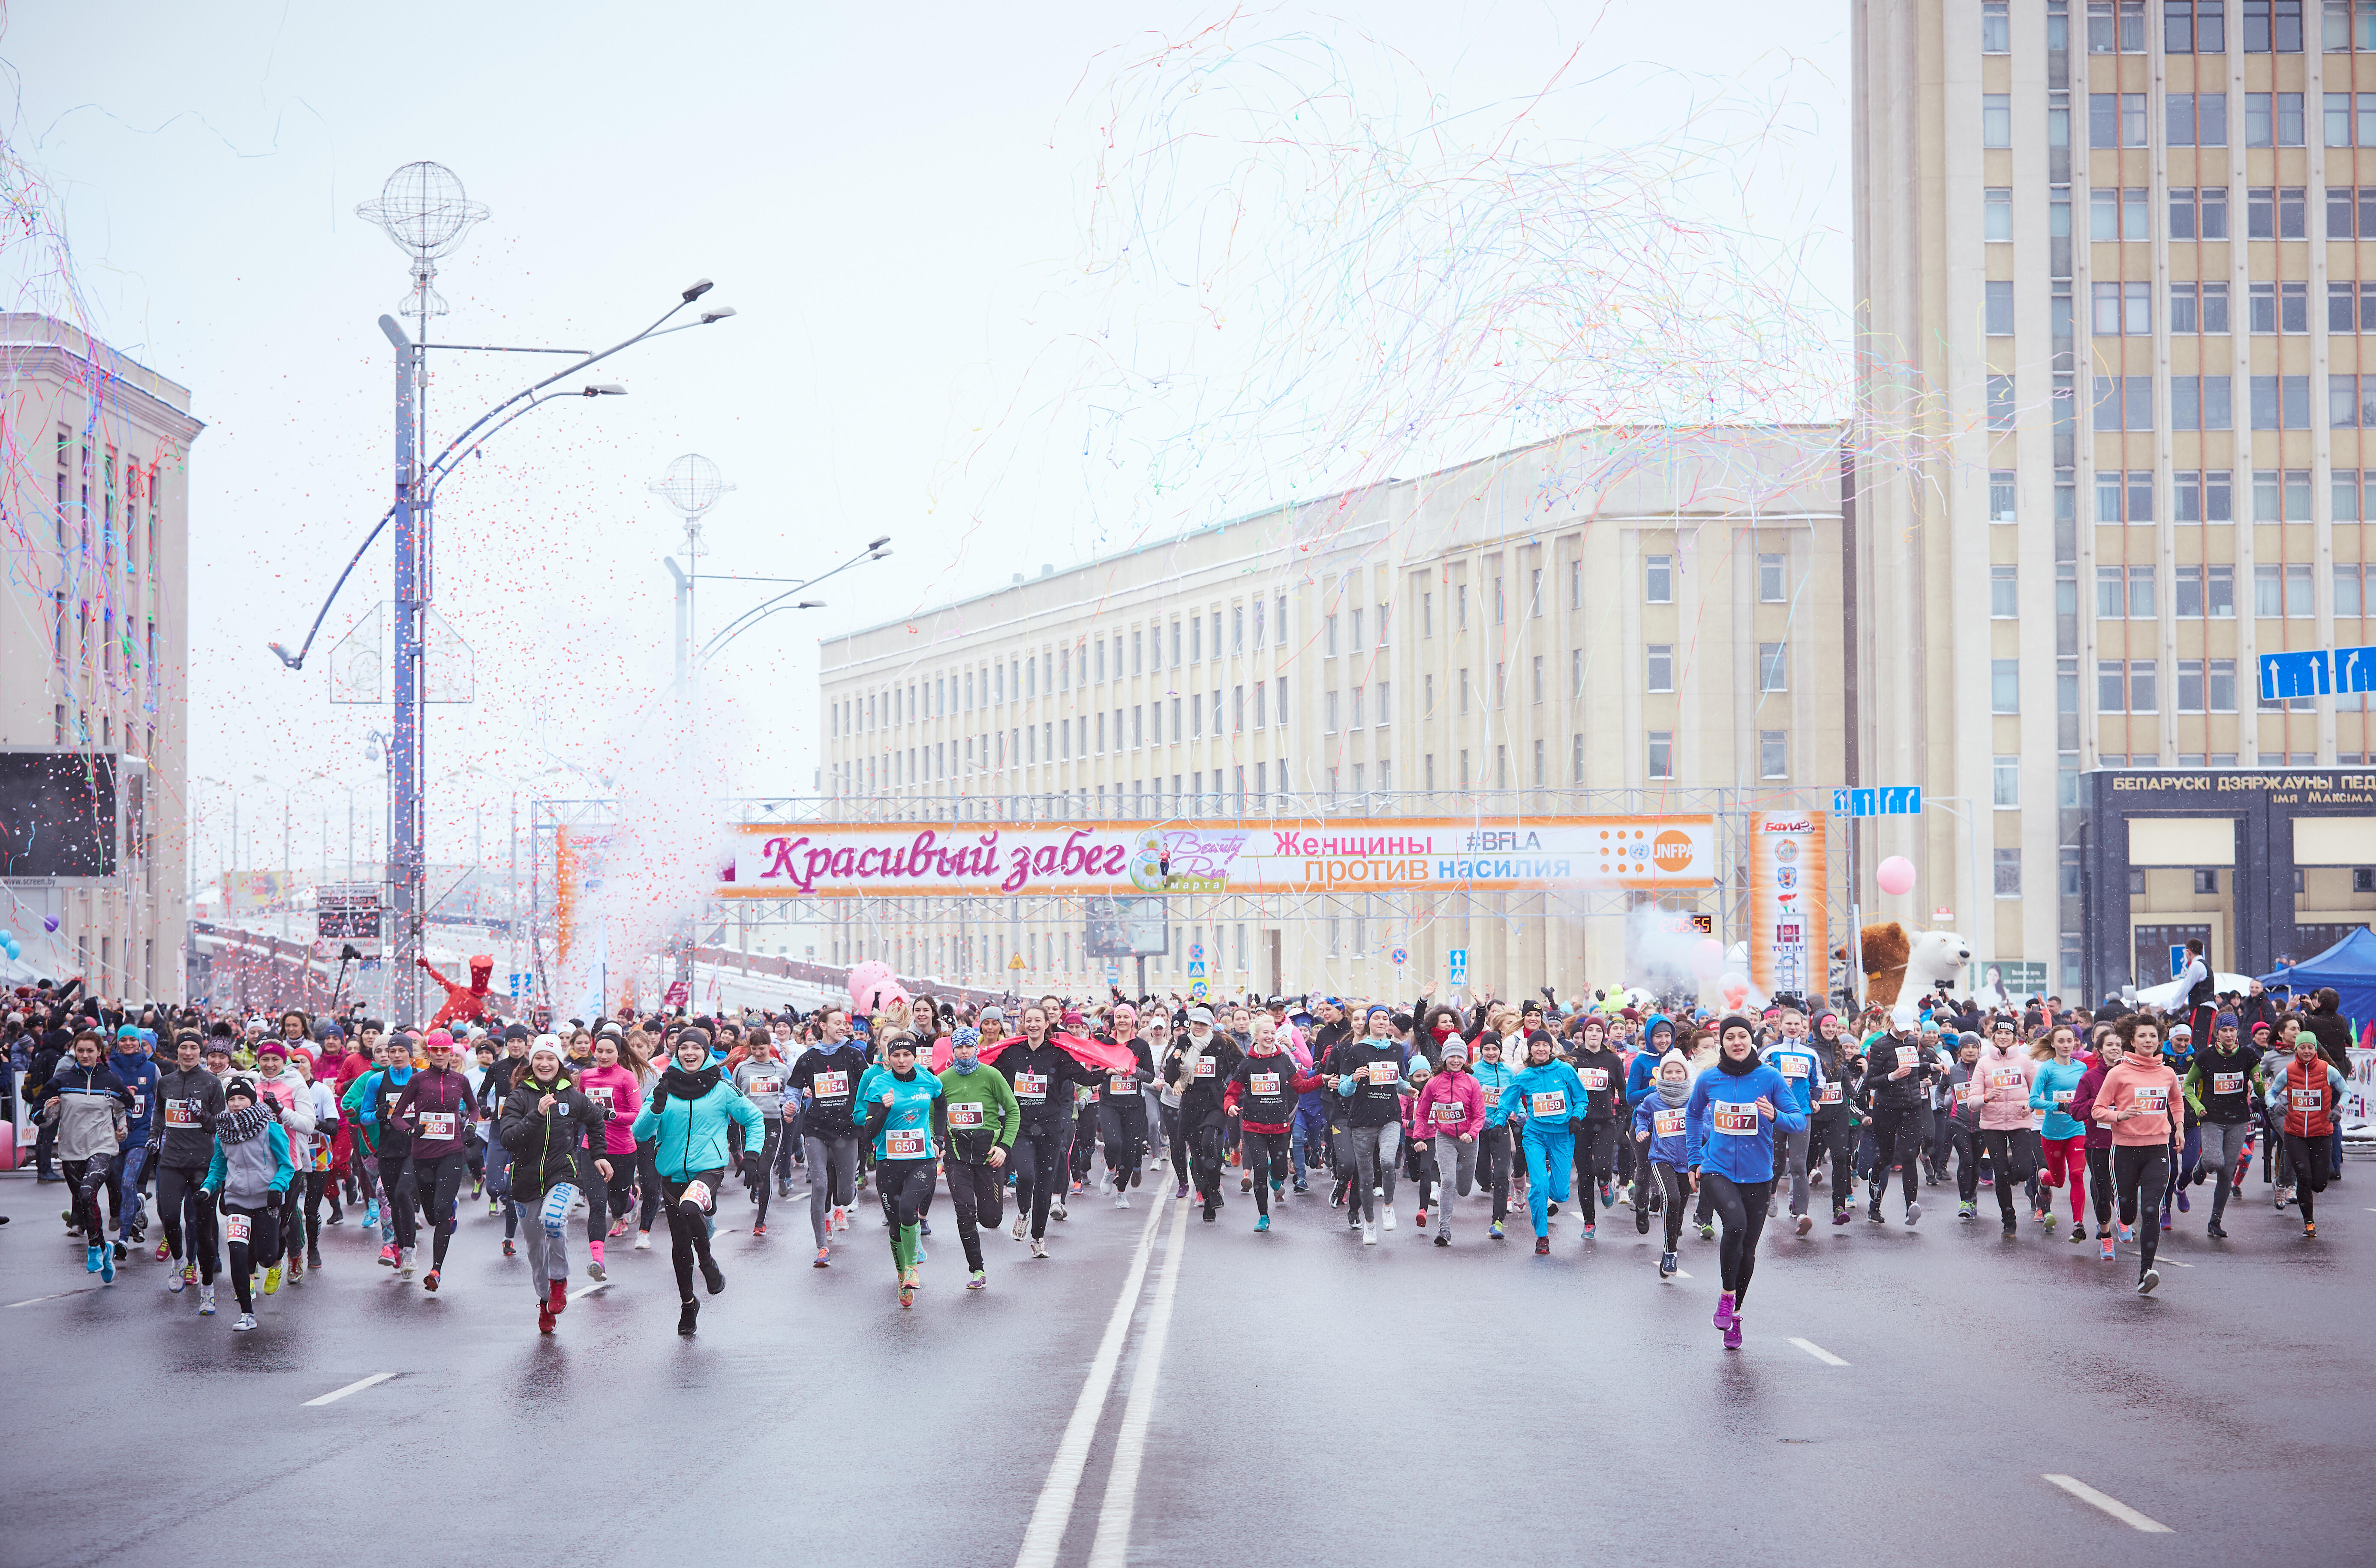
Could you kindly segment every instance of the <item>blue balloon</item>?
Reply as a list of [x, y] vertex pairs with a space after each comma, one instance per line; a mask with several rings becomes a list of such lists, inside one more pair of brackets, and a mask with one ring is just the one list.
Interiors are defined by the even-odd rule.
[[6, 928], [0, 928], [0, 947], [4, 947], [15, 940], [12, 932]]

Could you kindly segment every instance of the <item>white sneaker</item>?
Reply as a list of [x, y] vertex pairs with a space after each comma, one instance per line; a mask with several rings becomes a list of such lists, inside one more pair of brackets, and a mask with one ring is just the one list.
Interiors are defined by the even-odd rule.
[[851, 1229], [852, 1224], [846, 1206], [837, 1206], [833, 1211], [834, 1228], [838, 1230], [846, 1232]]
[[1394, 1206], [1390, 1202], [1382, 1206], [1383, 1225], [1384, 1229], [1391, 1231], [1396, 1229], [1396, 1220]]
[[645, 1230], [639, 1230], [634, 1242], [631, 1250], [649, 1250], [651, 1245], [649, 1232]]
[[1050, 1211], [1050, 1218], [1055, 1220], [1062, 1221], [1066, 1219], [1067, 1216], [1065, 1207], [1061, 1200], [1051, 1204]]
[[256, 1320], [252, 1313], [243, 1313], [235, 1321], [232, 1326], [235, 1332], [254, 1331], [258, 1325]]
[[1375, 1221], [1363, 1223], [1363, 1245], [1373, 1246], [1378, 1243], [1378, 1228]]
[[405, 1249], [400, 1253], [398, 1272], [399, 1277], [409, 1279], [412, 1277], [415, 1270], [417, 1252], [417, 1248]]
[[1027, 1216], [1018, 1214], [1011, 1229], [1011, 1233], [1015, 1239], [1019, 1241], [1027, 1239], [1028, 1224]]
[[1129, 1199], [1126, 1192], [1117, 1191], [1114, 1197], [1114, 1206], [1121, 1208], [1130, 1208]]
[[1048, 1259], [1049, 1254], [1043, 1240], [1035, 1239], [1030, 1241], [1031, 1256], [1036, 1259]]

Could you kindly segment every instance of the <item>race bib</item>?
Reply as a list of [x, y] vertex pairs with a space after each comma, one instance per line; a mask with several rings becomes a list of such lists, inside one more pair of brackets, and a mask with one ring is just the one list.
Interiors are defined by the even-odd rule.
[[1277, 1098], [1280, 1093], [1281, 1075], [1276, 1072], [1253, 1074], [1249, 1075], [1249, 1087], [1252, 1094], [1259, 1098]]
[[1956, 1098], [1962, 1103], [1969, 1105], [1976, 1104], [1980, 1100], [1980, 1090], [1978, 1086], [1967, 1083], [1956, 1087]]
[[1398, 1082], [1400, 1075], [1398, 1064], [1391, 1062], [1381, 1061], [1371, 1063], [1368, 1069], [1369, 1082], [1374, 1086], [1392, 1086]]
[[692, 1204], [705, 1215], [712, 1210], [712, 1192], [705, 1182], [695, 1181], [688, 1183], [682, 1195], [682, 1201]]
[[2228, 1095], [2243, 1092], [2246, 1075], [2242, 1071], [2229, 1072], [2215, 1071], [2212, 1076], [2214, 1093], [2219, 1095]]
[[455, 1136], [457, 1118], [454, 1112], [423, 1111], [416, 1112], [419, 1128], [417, 1135], [424, 1139], [449, 1139]]
[[245, 1242], [250, 1239], [253, 1220], [251, 1216], [234, 1212], [226, 1217], [225, 1226], [227, 1241], [233, 1243]]
[[1466, 1106], [1456, 1101], [1440, 1101], [1432, 1107], [1432, 1120], [1436, 1124], [1456, 1125], [1466, 1123]]
[[1991, 1071], [1988, 1084], [1992, 1090], [2001, 1090], [2019, 1087], [2022, 1082], [2021, 1075], [2016, 1069], [1999, 1069]]
[[2323, 1089], [2296, 1089], [2288, 1090], [2291, 1107], [2296, 1111], [2311, 1111], [2318, 1110], [2323, 1104]]
[[1900, 1045], [1895, 1048], [1897, 1064], [1901, 1067], [1910, 1069], [1919, 1065], [1919, 1048], [1911, 1045]]
[[889, 1159], [925, 1158], [929, 1152], [929, 1135], [924, 1128], [888, 1130], [885, 1137], [885, 1158]]
[[2136, 1111], [2157, 1114], [2165, 1113], [2167, 1109], [2167, 1087], [2159, 1085], [2141, 1085], [2136, 1087], [2133, 1108]]
[[1598, 1093], [1607, 1091], [1609, 1075], [1605, 1069], [1586, 1068], [1579, 1071], [1579, 1076], [1586, 1091]]
[[1653, 1125], [1655, 1135], [1660, 1138], [1679, 1137], [1684, 1135], [1686, 1128], [1686, 1112], [1682, 1108], [1662, 1109], [1654, 1111]]
[[1133, 1083], [1131, 1076], [1123, 1075], [1112, 1075], [1110, 1079], [1110, 1090], [1114, 1093], [1125, 1093], [1131, 1090]]
[[952, 1102], [947, 1109], [947, 1124], [954, 1130], [978, 1129], [983, 1125], [983, 1106], [978, 1102]]
[[1566, 1097], [1563, 1089], [1531, 1093], [1529, 1097], [1529, 1116], [1540, 1119], [1565, 1119], [1568, 1112]]
[[1047, 1094], [1048, 1079], [1046, 1075], [1024, 1072], [1017, 1074], [1015, 1084], [1015, 1089], [1018, 1099], [1038, 1102], [1044, 1102]]
[[1827, 1083], [1819, 1093], [1818, 1103], [1828, 1104], [1837, 1104], [1843, 1102], [1843, 1087], [1837, 1083]]
[[1781, 1073], [1786, 1078], [1803, 1079], [1809, 1075], [1810, 1063], [1807, 1058], [1792, 1054], [1784, 1054], [1776, 1058], [1776, 1063]]
[[1726, 1135], [1747, 1136], [1757, 1133], [1760, 1117], [1755, 1102], [1737, 1102], [1711, 1101], [1714, 1130]]
[[142, 1116], [146, 1102], [145, 1093], [135, 1091], [132, 1096], [132, 1102], [129, 1112], [130, 1117], [137, 1120]]
[[601, 1086], [585, 1086], [584, 1092], [592, 1102], [608, 1110], [613, 1105], [613, 1087], [606, 1085]]
[[782, 1081], [779, 1075], [773, 1074], [753, 1075], [749, 1080], [746, 1094], [754, 1096], [777, 1094], [780, 1092]]
[[165, 1122], [169, 1127], [199, 1125], [195, 1101], [175, 1099], [164, 1100]]
[[1217, 1063], [1215, 1058], [1208, 1053], [1198, 1057], [1194, 1076], [1199, 1079], [1210, 1079], [1217, 1075]]
[[2052, 1101], [2058, 1110], [2066, 1109], [2073, 1100], [2075, 1091], [2067, 1089], [2053, 1092]]
[[849, 1093], [849, 1075], [845, 1069], [814, 1073], [813, 1079], [813, 1093], [819, 1100], [836, 1100], [847, 1098]]

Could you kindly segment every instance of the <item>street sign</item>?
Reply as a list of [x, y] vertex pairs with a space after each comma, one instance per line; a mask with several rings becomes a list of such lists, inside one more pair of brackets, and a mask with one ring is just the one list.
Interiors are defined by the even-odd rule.
[[2376, 691], [2376, 647], [2336, 648], [2333, 655], [2334, 689], [2339, 694]]
[[1206, 975], [1206, 966], [1200, 960], [1192, 960], [1188, 971], [1192, 979], [1201, 979]]
[[1390, 954], [1390, 961], [1396, 966], [1402, 966], [1408, 962], [1408, 956], [1407, 948], [1397, 946], [1391, 949]]
[[2171, 944], [2168, 948], [2171, 979], [2175, 980], [2180, 978], [2185, 972], [2188, 962], [2187, 950], [2183, 944]]
[[1464, 948], [1447, 950], [1448, 983], [1454, 987], [1465, 987], [1467, 982], [1467, 951]]
[[1836, 787], [1833, 791], [1832, 815], [1854, 817], [1922, 814], [1921, 788], [1918, 786], [1844, 789]]
[[1205, 957], [1205, 950], [1203, 944], [1199, 942], [1191, 944], [1190, 958], [1200, 961]]
[[1204, 1000], [1207, 994], [1207, 983], [1202, 980], [1192, 980], [1191, 989], [1191, 995], [1193, 999], [1200, 1001]]
[[2261, 697], [2267, 701], [2329, 695], [2334, 691], [2330, 656], [2324, 649], [2260, 655], [2259, 661]]
[[1016, 954], [1010, 958], [1006, 967], [1014, 970], [1019, 970], [1025, 968], [1025, 961], [1022, 955]]
[[514, 973], [507, 976], [510, 997], [517, 999], [527, 994], [531, 979], [530, 975], [523, 973]]

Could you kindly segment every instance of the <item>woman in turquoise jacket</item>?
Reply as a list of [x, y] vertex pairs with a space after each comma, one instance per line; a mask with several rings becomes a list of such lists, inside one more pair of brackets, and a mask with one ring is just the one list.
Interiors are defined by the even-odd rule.
[[662, 1181], [671, 1240], [671, 1253], [681, 1299], [680, 1335], [694, 1335], [700, 1305], [691, 1288], [696, 1261], [708, 1293], [722, 1292], [725, 1279], [710, 1251], [710, 1216], [719, 1184], [731, 1159], [727, 1129], [731, 1123], [742, 1123], [746, 1147], [759, 1147], [765, 1141], [765, 1121], [751, 1101], [723, 1080], [723, 1065], [713, 1062], [708, 1032], [697, 1027], [686, 1028], [676, 1039], [673, 1059], [633, 1123], [632, 1135], [637, 1144], [652, 1141], [654, 1165]]
[[1523, 1147], [1528, 1171], [1527, 1201], [1535, 1230], [1537, 1256], [1549, 1253], [1548, 1205], [1570, 1198], [1574, 1125], [1587, 1104], [1582, 1080], [1566, 1062], [1554, 1059], [1551, 1036], [1538, 1032], [1527, 1040], [1527, 1063], [1503, 1090], [1497, 1112], [1504, 1122], [1515, 1114], [1523, 1118]]
[[2085, 1127], [2068, 1113], [2077, 1087], [2088, 1070], [2087, 1064], [2075, 1057], [2075, 1034], [2067, 1025], [2055, 1028], [2043, 1046], [2033, 1049], [2033, 1057], [2045, 1051], [2032, 1082], [2030, 1108], [2046, 1112], [2041, 1131], [2044, 1158], [2040, 1200], [2049, 1231], [2053, 1223], [2051, 1188], [2068, 1188], [2073, 1223], [2069, 1239], [2075, 1243], [2085, 1240]]

